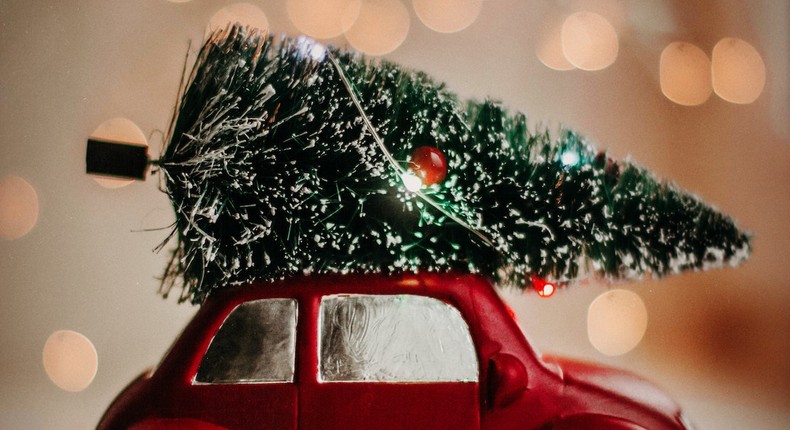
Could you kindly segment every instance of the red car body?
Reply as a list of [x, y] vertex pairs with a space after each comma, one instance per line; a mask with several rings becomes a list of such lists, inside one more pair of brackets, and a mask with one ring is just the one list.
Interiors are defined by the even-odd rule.
[[[101, 430], [134, 429], [380, 429], [683, 429], [688, 428], [678, 406], [664, 393], [642, 379], [622, 371], [536, 354], [490, 283], [479, 276], [462, 274], [422, 274], [401, 276], [361, 275], [308, 276], [272, 283], [257, 283], [225, 289], [209, 297], [157, 368], [138, 377], [116, 398], [97, 427]], [[453, 307], [466, 324], [474, 351], [475, 367], [473, 377], [432, 382], [392, 382], [369, 380], [337, 382], [322, 380], [324, 352], [332, 342], [320, 339], [329, 323], [321, 316], [326, 298], [375, 297], [421, 297]], [[296, 306], [292, 374], [288, 382], [196, 382], [205, 354], [232, 310], [249, 301], [287, 299]]]

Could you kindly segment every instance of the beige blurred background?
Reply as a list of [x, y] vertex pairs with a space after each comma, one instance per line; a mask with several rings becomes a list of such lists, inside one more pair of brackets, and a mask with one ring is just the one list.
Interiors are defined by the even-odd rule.
[[[790, 263], [790, 1], [748, 1], [614, 0], [604, 1], [484, 0], [477, 21], [460, 33], [436, 33], [420, 22], [409, 0], [402, 0], [411, 26], [402, 44], [384, 57], [430, 73], [463, 97], [491, 97], [527, 114], [534, 123], [571, 126], [619, 158], [628, 157], [722, 209], [755, 234], [753, 258], [742, 267], [614, 286], [637, 293], [646, 307], [648, 328], [636, 348], [619, 356], [606, 356], [592, 346], [587, 333], [588, 306], [610, 288], [593, 282], [558, 292], [546, 300], [534, 294], [504, 292], [537, 348], [634, 370], [664, 387], [682, 404], [701, 429], [790, 429]], [[156, 363], [196, 309], [158, 296], [155, 291], [168, 254], [151, 252], [168, 235], [165, 229], [174, 219], [166, 196], [157, 190], [157, 178], [116, 189], [102, 187], [84, 173], [85, 139], [105, 121], [123, 116], [139, 126], [156, 156], [173, 108], [190, 39], [195, 50], [211, 17], [231, 1], [0, 0], [0, 179], [13, 198], [20, 177], [35, 190], [35, 226], [20, 237], [4, 232], [0, 247], [0, 429], [92, 429], [111, 400], [141, 370]], [[667, 99], [660, 84], [659, 59], [665, 46], [678, 40], [696, 45], [710, 57], [716, 42], [729, 36], [751, 43], [765, 63], [766, 87], [752, 104], [733, 104], [714, 94], [699, 106], [684, 106]], [[548, 69], [535, 54], [546, 32], [566, 15], [581, 10], [596, 12], [610, 21], [620, 39], [616, 62], [601, 71]], [[45, 342], [57, 330], [75, 330], [91, 340], [97, 352], [98, 370], [92, 383], [79, 392], [64, 391], [49, 379], [42, 360]], [[263, 12], [273, 32], [300, 33], [287, 15], [285, 0], [248, 0]], [[342, 35], [332, 42], [345, 46]]]

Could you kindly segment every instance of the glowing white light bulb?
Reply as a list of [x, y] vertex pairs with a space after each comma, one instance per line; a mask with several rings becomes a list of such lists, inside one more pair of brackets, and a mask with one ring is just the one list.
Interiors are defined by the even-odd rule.
[[309, 57], [316, 61], [321, 61], [325, 58], [326, 54], [326, 49], [319, 43], [311, 38], [303, 36], [299, 36], [297, 40], [297, 48], [300, 54], [305, 57]]
[[547, 298], [553, 295], [556, 290], [556, 288], [554, 284], [550, 283], [546, 283], [543, 287], [538, 293], [539, 296]]
[[568, 150], [561, 154], [560, 159], [561, 162], [564, 167], [571, 167], [576, 166], [580, 161], [580, 156], [576, 151]]
[[421, 179], [412, 172], [407, 172], [402, 175], [401, 178], [403, 182], [406, 189], [411, 192], [417, 192], [422, 188], [423, 184]]

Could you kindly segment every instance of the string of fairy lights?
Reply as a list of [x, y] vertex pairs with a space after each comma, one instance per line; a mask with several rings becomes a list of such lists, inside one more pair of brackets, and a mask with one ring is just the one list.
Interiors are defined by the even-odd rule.
[[[454, 33], [466, 30], [483, 14], [487, 3], [482, 0], [286, 0], [287, 17], [300, 32], [321, 41], [343, 37], [353, 48], [372, 56], [386, 55], [396, 50], [407, 39], [412, 23], [412, 12], [424, 26], [437, 33]], [[714, 93], [724, 100], [738, 104], [753, 103], [765, 87], [766, 69], [760, 53], [747, 41], [733, 37], [722, 38], [707, 54], [706, 49], [687, 41], [676, 41], [668, 44], [656, 60], [661, 91], [669, 100], [680, 105], [693, 106], [705, 103]], [[620, 52], [620, 39], [617, 28], [606, 16], [590, 11], [581, 10], [559, 15], [540, 33], [535, 55], [545, 66], [560, 73], [601, 71], [615, 63]], [[588, 314], [588, 337], [595, 348], [607, 356], [624, 354], [636, 346], [644, 334], [647, 323], [647, 310], [638, 295], [624, 290], [610, 290], [591, 303]], [[98, 368], [98, 357], [92, 342], [78, 332], [57, 329], [48, 339], [43, 350], [43, 362], [46, 373], [55, 384], [66, 391], [81, 391], [91, 384]], [[33, 229], [39, 218], [38, 193], [28, 180], [15, 175], [0, 177], [0, 239], [10, 241], [21, 239]], [[270, 25], [266, 15], [258, 5], [250, 3], [235, 3], [218, 10], [209, 21], [206, 32], [235, 22], [268, 29]], [[113, 118], [96, 127], [91, 137], [146, 145], [145, 135], [133, 122], [123, 118]], [[107, 188], [123, 187], [132, 181], [99, 178], [96, 183]], [[554, 293], [555, 286], [547, 284], [538, 293], [546, 298]], [[167, 0], [173, 3], [185, 3], [191, 0]]]

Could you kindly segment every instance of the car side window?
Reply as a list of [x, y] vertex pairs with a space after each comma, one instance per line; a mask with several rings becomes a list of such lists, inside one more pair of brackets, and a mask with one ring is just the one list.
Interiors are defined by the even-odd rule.
[[292, 299], [263, 299], [242, 303], [233, 309], [224, 321], [212, 340], [204, 356], [194, 379], [195, 384], [257, 383], [294, 382], [297, 311], [296, 301]]
[[335, 295], [322, 298], [319, 319], [319, 381], [324, 382], [474, 382], [478, 380], [478, 365], [475, 350], [467, 324], [456, 308], [435, 298], [412, 295]]

